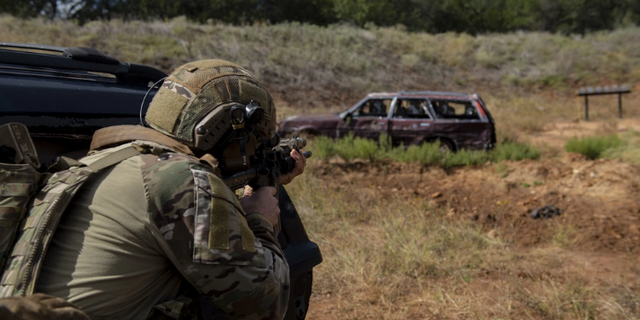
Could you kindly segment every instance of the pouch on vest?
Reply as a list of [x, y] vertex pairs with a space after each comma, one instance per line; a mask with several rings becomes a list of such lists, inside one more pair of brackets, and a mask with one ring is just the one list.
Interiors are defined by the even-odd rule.
[[23, 124], [12, 123], [0, 126], [0, 254], [0, 267], [3, 266], [13, 248], [17, 231], [21, 221], [25, 216], [30, 199], [35, 195], [39, 188], [42, 175], [35, 169], [40, 167], [36, 151], [27, 129]]
[[0, 267], [4, 267], [0, 283], [0, 297], [32, 295], [42, 265], [43, 259], [63, 213], [74, 196], [90, 175], [140, 153], [135, 147], [131, 146], [112, 152], [105, 152], [103, 156], [89, 165], [64, 157], [48, 169], [50, 173], [40, 174], [35, 168], [40, 167], [35, 149], [25, 126], [18, 124], [10, 124], [0, 127], [0, 144], [6, 147], [0, 151], [6, 162], [12, 160], [19, 163], [0, 163], [0, 183], [2, 187], [0, 202], [0, 252], [4, 261]]

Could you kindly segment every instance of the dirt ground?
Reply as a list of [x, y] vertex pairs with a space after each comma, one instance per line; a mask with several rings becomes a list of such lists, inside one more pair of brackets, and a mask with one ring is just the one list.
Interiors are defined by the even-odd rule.
[[[418, 199], [428, 202], [432, 207], [444, 209], [450, 219], [472, 219], [490, 237], [499, 237], [520, 250], [549, 250], [551, 244], [558, 241], [558, 226], [565, 226], [566, 237], [570, 250], [561, 250], [554, 255], [563, 262], [562, 275], [576, 273], [611, 283], [618, 281], [637, 281], [639, 277], [637, 265], [640, 248], [640, 203], [638, 199], [640, 188], [640, 166], [613, 160], [588, 160], [578, 154], [569, 154], [561, 151], [554, 157], [547, 157], [539, 161], [504, 162], [497, 164], [489, 163], [479, 166], [447, 170], [404, 163], [391, 163], [345, 162], [335, 159], [324, 164], [315, 172], [338, 191], [344, 188], [352, 188], [384, 198]], [[547, 126], [544, 131], [529, 137], [530, 142], [561, 150], [566, 140], [574, 136], [582, 136], [606, 132], [621, 132], [629, 129], [640, 130], [640, 120], [630, 119], [621, 121], [556, 123]], [[314, 319], [334, 318], [330, 310], [338, 303], [334, 297], [315, 296], [308, 317]], [[532, 210], [548, 205], [560, 209], [560, 214], [547, 219], [532, 219]], [[540, 271], [528, 271], [524, 267], [521, 276], [535, 278]]]

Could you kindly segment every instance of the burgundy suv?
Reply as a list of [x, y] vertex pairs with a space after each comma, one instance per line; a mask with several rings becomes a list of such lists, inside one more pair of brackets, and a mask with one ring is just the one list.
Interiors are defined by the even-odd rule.
[[494, 122], [483, 100], [476, 94], [468, 95], [463, 93], [423, 91], [403, 91], [392, 93], [371, 93], [347, 110], [337, 114], [315, 114], [291, 116], [279, 122], [279, 135], [322, 135], [334, 138], [343, 137], [352, 131], [356, 136], [377, 139], [385, 133], [391, 138], [394, 145], [420, 144], [426, 142], [440, 141], [442, 148], [454, 151], [461, 149], [488, 150], [492, 149], [496, 142]]

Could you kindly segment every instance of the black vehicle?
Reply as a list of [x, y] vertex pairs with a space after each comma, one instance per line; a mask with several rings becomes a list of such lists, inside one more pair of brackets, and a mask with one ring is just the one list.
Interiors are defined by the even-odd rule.
[[[155, 84], [167, 76], [164, 72], [149, 66], [121, 62], [94, 49], [86, 48], [68, 48], [38, 45], [7, 43], [0, 43], [0, 125], [17, 121], [28, 126], [42, 163], [49, 165], [59, 156], [79, 158], [87, 154], [94, 131], [104, 127], [126, 124], [139, 124], [149, 103], [157, 90], [150, 90]], [[285, 319], [304, 319], [309, 305], [312, 282], [312, 268], [323, 261], [317, 243], [310, 241], [297, 212], [284, 188], [280, 187], [279, 195], [281, 214], [281, 229], [278, 238], [289, 263], [292, 287], [289, 306]]]

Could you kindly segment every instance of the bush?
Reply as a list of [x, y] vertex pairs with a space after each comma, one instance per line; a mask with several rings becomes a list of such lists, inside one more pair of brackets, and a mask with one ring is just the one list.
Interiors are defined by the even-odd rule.
[[490, 160], [490, 154], [486, 152], [482, 151], [471, 151], [463, 149], [457, 152], [448, 154], [444, 157], [444, 161], [442, 165], [446, 168], [454, 167], [459, 166], [467, 166], [481, 164], [486, 162]]
[[404, 146], [394, 148], [387, 152], [387, 157], [399, 162], [410, 162], [421, 163], [427, 165], [435, 165], [440, 163], [445, 156], [439, 149], [439, 142], [434, 143], [426, 143], [418, 146], [414, 145], [404, 148]]
[[492, 161], [497, 162], [508, 160], [518, 161], [526, 159], [539, 159], [540, 155], [540, 151], [536, 148], [527, 144], [520, 143], [514, 142], [504, 142], [506, 143], [498, 144], [495, 148], [491, 153]]
[[626, 145], [625, 141], [621, 140], [616, 134], [612, 135], [593, 137], [588, 137], [580, 139], [575, 137], [570, 139], [565, 145], [565, 150], [568, 152], [573, 152], [582, 154], [592, 160], [601, 157], [606, 150], [620, 147]]
[[333, 139], [323, 136], [318, 136], [313, 140], [314, 152], [313, 150], [314, 157], [318, 157], [322, 159], [327, 159], [331, 158], [336, 155], [337, 155], [336, 144]]
[[336, 140], [321, 136], [316, 138], [313, 143], [314, 153], [318, 158], [327, 159], [337, 155], [347, 161], [358, 159], [373, 161], [377, 160], [388, 159], [399, 162], [416, 163], [427, 165], [439, 165], [446, 168], [481, 164], [489, 161], [498, 162], [506, 160], [519, 161], [525, 159], [539, 159], [540, 151], [536, 148], [526, 144], [511, 142], [500, 143], [492, 152], [461, 150], [455, 153], [443, 154], [439, 148], [439, 142], [417, 145], [393, 147], [386, 135], [381, 136], [378, 142], [363, 138], [356, 137], [351, 133], [343, 138]]
[[375, 160], [380, 158], [384, 153], [375, 141], [368, 139], [357, 137], [356, 138], [352, 132], [343, 138], [335, 142], [335, 148], [339, 156], [347, 161], [355, 159], [362, 159]]
[[602, 158], [613, 159], [618, 159], [624, 162], [628, 162], [633, 163], [640, 164], [640, 132], [632, 130], [626, 132], [621, 134], [621, 138], [626, 142], [626, 145], [619, 146], [614, 148], [606, 149], [601, 155]]

